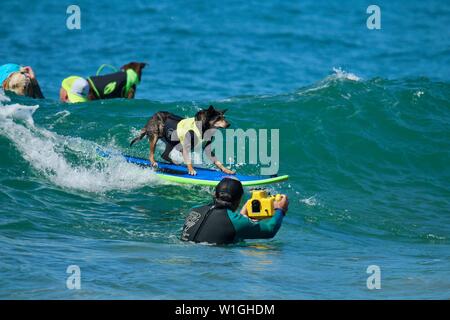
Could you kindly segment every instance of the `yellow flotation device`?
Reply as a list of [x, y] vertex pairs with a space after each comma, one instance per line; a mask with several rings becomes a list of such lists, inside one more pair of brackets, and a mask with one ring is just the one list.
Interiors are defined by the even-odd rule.
[[197, 138], [197, 141], [202, 141], [202, 136], [196, 124], [195, 117], [191, 117], [193, 118], [187, 118], [180, 121], [177, 125], [177, 134], [181, 144], [183, 144], [186, 135], [189, 131], [193, 131]]

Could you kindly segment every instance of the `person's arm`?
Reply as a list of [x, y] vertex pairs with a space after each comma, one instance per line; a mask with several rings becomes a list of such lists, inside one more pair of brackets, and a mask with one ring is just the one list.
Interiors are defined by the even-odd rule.
[[274, 214], [272, 218], [264, 219], [256, 222], [243, 215], [239, 213], [229, 211], [228, 214], [232, 222], [236, 232], [236, 238], [241, 239], [266, 239], [274, 237], [280, 228], [281, 226], [284, 215], [283, 211], [280, 209], [276, 209]]

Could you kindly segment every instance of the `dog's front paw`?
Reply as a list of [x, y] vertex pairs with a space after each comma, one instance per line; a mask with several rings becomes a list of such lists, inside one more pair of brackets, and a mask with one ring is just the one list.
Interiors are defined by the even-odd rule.
[[154, 168], [157, 168], [158, 167], [158, 163], [155, 161], [149, 161], [151, 162], [151, 166]]
[[227, 174], [234, 175], [236, 172], [232, 170], [225, 168], [223, 168], [222, 171], [223, 172]]
[[187, 167], [189, 175], [196, 175], [197, 173], [194, 169], [192, 165], [193, 164], [187, 164]]

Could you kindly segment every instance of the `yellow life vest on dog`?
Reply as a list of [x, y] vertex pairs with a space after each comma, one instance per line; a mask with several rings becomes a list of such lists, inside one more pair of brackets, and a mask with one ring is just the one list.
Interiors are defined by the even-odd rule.
[[191, 117], [193, 118], [187, 118], [180, 121], [177, 125], [177, 134], [181, 144], [183, 144], [186, 135], [189, 131], [193, 131], [196, 137], [197, 137], [197, 141], [201, 142], [202, 140], [202, 136], [197, 126], [196, 125], [195, 117]]

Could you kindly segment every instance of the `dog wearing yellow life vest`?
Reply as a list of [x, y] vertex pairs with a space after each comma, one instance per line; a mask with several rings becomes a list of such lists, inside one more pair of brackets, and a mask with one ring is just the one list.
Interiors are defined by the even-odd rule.
[[147, 136], [149, 140], [150, 150], [149, 159], [152, 165], [156, 167], [157, 163], [154, 157], [156, 144], [159, 139], [163, 140], [166, 145], [166, 148], [161, 157], [172, 164], [173, 162], [169, 155], [174, 148], [182, 153], [184, 162], [187, 166], [190, 175], [196, 174], [191, 162], [190, 155], [192, 148], [203, 141], [205, 133], [208, 132], [209, 138], [203, 148], [210, 159], [220, 170], [228, 174], [234, 174], [235, 172], [228, 169], [217, 159], [211, 150], [211, 138], [215, 130], [222, 128], [227, 128], [231, 125], [225, 118], [224, 113], [228, 110], [216, 110], [213, 106], [209, 106], [209, 108], [201, 110], [194, 115], [196, 116], [189, 118], [184, 118], [168, 112], [162, 111], [155, 113], [148, 121], [138, 136], [131, 141], [130, 146]]

